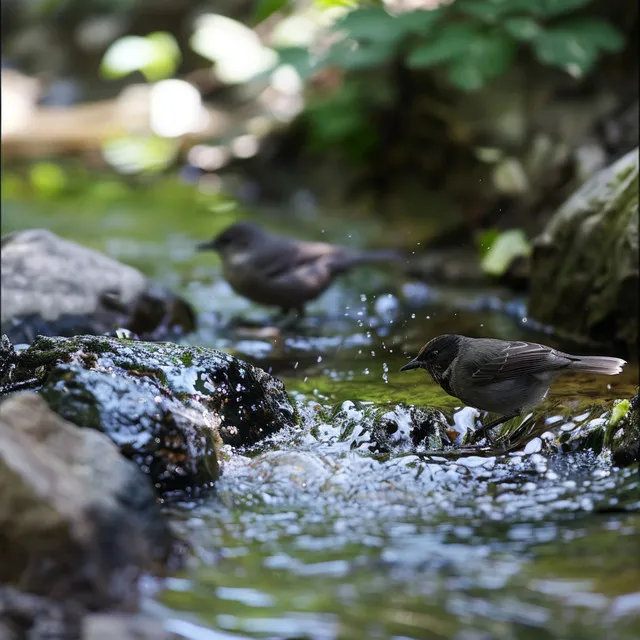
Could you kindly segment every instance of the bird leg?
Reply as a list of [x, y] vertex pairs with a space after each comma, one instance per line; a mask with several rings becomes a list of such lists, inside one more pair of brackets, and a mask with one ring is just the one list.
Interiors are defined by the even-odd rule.
[[496, 419], [484, 425], [483, 425], [474, 432], [471, 442], [475, 443], [487, 434], [491, 430], [496, 427], [503, 424], [513, 418], [519, 416], [521, 412], [517, 411], [512, 413]]
[[304, 306], [297, 309], [282, 309], [281, 313], [273, 324], [279, 329], [284, 330], [295, 327], [304, 317], [305, 313]]

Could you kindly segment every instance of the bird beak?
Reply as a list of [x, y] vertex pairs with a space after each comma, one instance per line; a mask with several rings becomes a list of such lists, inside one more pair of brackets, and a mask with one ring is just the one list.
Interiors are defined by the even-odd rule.
[[416, 359], [414, 359], [402, 367], [401, 366], [400, 371], [405, 371], [413, 369], [420, 368], [421, 367], [421, 363]]
[[214, 250], [214, 251], [218, 249], [218, 247], [216, 239], [205, 242], [196, 245], [196, 250], [199, 251]]

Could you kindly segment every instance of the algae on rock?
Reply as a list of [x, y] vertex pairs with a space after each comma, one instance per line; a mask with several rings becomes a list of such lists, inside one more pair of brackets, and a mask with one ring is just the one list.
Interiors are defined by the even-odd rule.
[[149, 343], [105, 337], [79, 336], [74, 338], [37, 338], [29, 348], [19, 353], [11, 381], [36, 378], [38, 390], [56, 412], [75, 424], [104, 432], [119, 446], [122, 453], [135, 461], [152, 479], [158, 492], [183, 491], [210, 485], [220, 474], [220, 447], [223, 442], [236, 446], [253, 444], [263, 437], [296, 422], [297, 415], [281, 383], [263, 371], [222, 352], [198, 347], [183, 347], [168, 343]]

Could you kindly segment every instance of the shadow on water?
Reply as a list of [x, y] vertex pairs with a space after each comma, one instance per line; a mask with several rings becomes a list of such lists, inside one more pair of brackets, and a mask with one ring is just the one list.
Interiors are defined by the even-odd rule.
[[[168, 618], [171, 627], [192, 639], [253, 638], [454, 638], [458, 640], [635, 638], [640, 636], [640, 479], [637, 466], [619, 472], [604, 458], [586, 454], [544, 455], [537, 451], [514, 453], [499, 459], [474, 456], [455, 461], [423, 460], [414, 455], [378, 457], [359, 444], [357, 428], [345, 438], [344, 420], [362, 423], [364, 413], [353, 402], [437, 406], [450, 417], [460, 404], [431, 383], [423, 372], [399, 373], [398, 369], [428, 339], [441, 333], [535, 340], [577, 351], [575, 346], [556, 343], [553, 336], [527, 319], [525, 303], [496, 290], [458, 290], [408, 281], [391, 272], [364, 270], [342, 280], [308, 308], [309, 316], [297, 330], [268, 329], [270, 313], [238, 297], [222, 282], [216, 257], [194, 254], [193, 245], [207, 234], [206, 218], [158, 216], [153, 225], [129, 215], [99, 217], [74, 225], [71, 217], [10, 212], [3, 219], [4, 230], [41, 225], [133, 264], [187, 296], [201, 314], [200, 328], [184, 342], [224, 349], [261, 366], [282, 379], [300, 407], [301, 423], [294, 431], [277, 434], [261, 452], [230, 455], [214, 495], [196, 502], [167, 506], [174, 527], [191, 541], [194, 550], [187, 569], [157, 590], [152, 584], [146, 606]], [[637, 366], [631, 365], [618, 377], [566, 376], [557, 381], [543, 408], [549, 422], [610, 399], [633, 395], [637, 381]], [[326, 228], [310, 223], [306, 235], [361, 246], [374, 239], [367, 223], [349, 225], [349, 234], [335, 221]], [[328, 405], [342, 404], [341, 418], [326, 421]], [[262, 329], [232, 326], [236, 317], [261, 323]]]

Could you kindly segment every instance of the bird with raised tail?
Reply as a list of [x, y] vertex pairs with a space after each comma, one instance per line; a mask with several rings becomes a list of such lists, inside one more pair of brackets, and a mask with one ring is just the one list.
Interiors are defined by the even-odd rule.
[[493, 428], [537, 406], [547, 394], [552, 383], [559, 375], [573, 371], [610, 375], [620, 374], [626, 362], [620, 358], [605, 356], [583, 356], [571, 355], [541, 344], [521, 341], [508, 341], [444, 334], [433, 339], [423, 346], [416, 357], [399, 370], [403, 371], [420, 368], [427, 371], [435, 382], [448, 394], [475, 408], [489, 412], [500, 414], [500, 418], [485, 425], [476, 432], [476, 439]]
[[213, 250], [218, 252], [221, 258], [224, 277], [235, 292], [259, 304], [280, 307], [284, 313], [294, 310], [303, 317], [305, 304], [321, 295], [331, 284], [335, 277], [360, 265], [401, 260], [404, 256], [392, 250], [362, 251], [320, 242], [311, 242], [275, 235], [249, 222], [240, 222], [232, 225], [210, 241], [198, 245], [198, 250]]

